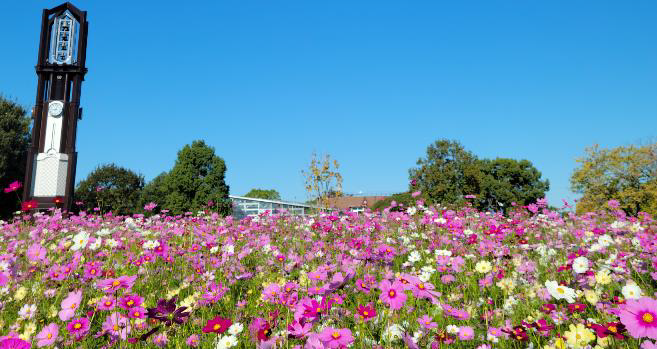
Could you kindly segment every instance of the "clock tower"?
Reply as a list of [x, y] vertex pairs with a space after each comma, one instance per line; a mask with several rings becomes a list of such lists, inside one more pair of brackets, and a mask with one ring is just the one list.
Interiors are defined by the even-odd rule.
[[57, 207], [69, 210], [72, 205], [77, 155], [75, 144], [76, 140], [77, 122], [82, 116], [82, 109], [80, 103], [81, 85], [87, 70], [85, 66], [88, 24], [86, 11], [81, 11], [67, 2], [54, 8], [43, 10], [38, 58], [36, 69], [38, 80], [35, 106], [32, 112], [33, 121], [31, 146], [28, 151], [27, 164], [23, 197], [24, 202], [35, 201], [38, 209]]

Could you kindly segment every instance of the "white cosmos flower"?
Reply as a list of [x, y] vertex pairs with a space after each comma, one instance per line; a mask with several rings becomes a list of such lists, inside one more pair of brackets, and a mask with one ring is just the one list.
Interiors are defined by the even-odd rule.
[[459, 333], [460, 329], [458, 326], [453, 325], [449, 325], [446, 327], [446, 331], [450, 334], [455, 334]]
[[599, 244], [604, 247], [607, 247], [614, 243], [614, 239], [607, 234], [604, 234], [598, 238], [598, 244]]
[[417, 262], [421, 260], [421, 256], [419, 252], [414, 250], [414, 251], [411, 252], [408, 258], [408, 261], [412, 263], [413, 263]]
[[32, 304], [31, 305], [25, 304], [21, 307], [21, 308], [18, 313], [21, 319], [31, 319], [35, 314], [37, 309], [36, 305]]
[[624, 298], [629, 299], [638, 299], [642, 297], [642, 291], [638, 285], [634, 284], [627, 284], [621, 289], [621, 293], [622, 293]]
[[389, 342], [393, 342], [402, 339], [403, 334], [404, 330], [400, 325], [396, 324], [392, 324], [385, 329], [382, 335], [383, 340]]
[[105, 244], [111, 248], [117, 247], [118, 246], [118, 242], [116, 240], [112, 239], [107, 239], [105, 242], [107, 243]]
[[479, 261], [475, 266], [475, 269], [478, 273], [485, 274], [492, 270], [492, 266], [491, 263], [485, 260], [481, 260], [483, 261]]
[[84, 231], [81, 231], [73, 237], [73, 244], [70, 249], [74, 251], [76, 251], [84, 248], [88, 245], [90, 234]]
[[104, 236], [109, 235], [113, 232], [112, 231], [106, 228], [104, 228], [96, 232], [96, 235], [100, 236]]
[[575, 303], [576, 293], [574, 289], [564, 286], [560, 285], [555, 281], [546, 281], [545, 286], [548, 290], [551, 296], [558, 300], [561, 299], [565, 299], [569, 303]]
[[228, 245], [224, 245], [222, 249], [224, 252], [230, 255], [234, 254], [234, 245], [230, 244], [226, 244]]
[[98, 239], [97, 237], [93, 243], [89, 245], [89, 248], [92, 250], [96, 250], [100, 247], [102, 243], [102, 240], [99, 236]]
[[231, 325], [227, 331], [230, 335], [232, 335], [236, 336], [243, 331], [244, 325], [238, 322], [236, 322]]
[[143, 248], [146, 249], [150, 249], [148, 250], [154, 249], [160, 245], [159, 241], [155, 240], [148, 240], [143, 244]]
[[589, 261], [586, 257], [582, 256], [576, 258], [573, 262], [572, 268], [575, 273], [580, 274], [585, 273], [589, 268]]

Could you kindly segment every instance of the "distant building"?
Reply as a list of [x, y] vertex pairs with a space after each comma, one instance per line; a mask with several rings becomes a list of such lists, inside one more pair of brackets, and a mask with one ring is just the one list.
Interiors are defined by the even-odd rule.
[[256, 216], [265, 212], [278, 213], [284, 210], [293, 215], [299, 215], [303, 216], [309, 213], [309, 211], [316, 207], [309, 205], [300, 203], [280, 201], [255, 198], [229, 195], [229, 197], [233, 203], [233, 216], [237, 218], [242, 218], [248, 216]]
[[389, 197], [385, 196], [343, 196], [341, 197], [334, 197], [328, 199], [329, 205], [333, 209], [356, 212], [364, 212], [365, 208], [372, 208], [375, 203]]

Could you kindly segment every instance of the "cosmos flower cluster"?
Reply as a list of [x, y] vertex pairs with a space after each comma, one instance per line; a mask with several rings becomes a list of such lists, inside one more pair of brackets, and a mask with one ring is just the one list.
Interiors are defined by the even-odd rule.
[[239, 220], [203, 211], [176, 216], [160, 214], [118, 216], [96, 212], [65, 216], [59, 210], [16, 216], [12, 222], [0, 222], [0, 349], [13, 348], [84, 347], [88, 348], [133, 347], [268, 348], [319, 349], [332, 348], [523, 348], [552, 349], [657, 348], [657, 222], [645, 213], [633, 218], [612, 207], [608, 210], [580, 215], [548, 209], [545, 199], [527, 207], [516, 206], [509, 214], [480, 212], [468, 207], [460, 211], [422, 205], [380, 212], [326, 212], [307, 217], [268, 213]]

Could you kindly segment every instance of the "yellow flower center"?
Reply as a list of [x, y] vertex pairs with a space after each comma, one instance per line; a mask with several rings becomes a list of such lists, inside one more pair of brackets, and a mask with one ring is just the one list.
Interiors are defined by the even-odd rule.
[[425, 285], [424, 287], [423, 283], [420, 283], [418, 286], [418, 288], [422, 290], [425, 289]]
[[92, 274], [96, 274], [96, 270], [94, 269], [93, 269], [89, 272]]
[[565, 290], [562, 288], [557, 288], [557, 292], [560, 294], [565, 294]]
[[395, 293], [396, 294], [394, 290], [390, 290], [389, 292], [389, 296], [391, 297], [395, 297]]
[[53, 337], [52, 333], [48, 333], [47, 335], [47, 339], [51, 339]]
[[111, 306], [112, 304], [112, 302], [110, 301], [106, 301], [105, 304], [105, 306]]
[[112, 286], [113, 286], [115, 287], [120, 285], [120, 282], [118, 280], [114, 280], [116, 281], [113, 281]]
[[76, 308], [76, 304], [74, 302], [70, 307], [71, 309], [75, 309]]
[[644, 322], [648, 323], [652, 323], [654, 321], [654, 317], [651, 313], [647, 313], [647, 312], [643, 314], [642, 319]]
[[608, 329], [610, 331], [614, 333], [618, 332], [617, 331], [617, 327], [612, 325], [613, 326], [609, 326]]
[[79, 323], [75, 323], [73, 327], [76, 329], [78, 329], [82, 327], [83, 326]]
[[134, 302], [133, 300], [129, 300], [127, 303], [127, 305], [131, 306], [135, 303]]
[[334, 331], [331, 336], [335, 339], [341, 338], [340, 337], [340, 333], [338, 331]]
[[138, 317], [140, 316], [140, 313], [137, 311], [136, 310], [133, 314], [133, 316]]
[[366, 316], [370, 315], [369, 314], [368, 311], [363, 311], [363, 315]]
[[115, 324], [113, 327], [114, 332], [115, 331], [118, 331], [119, 330], [119, 326]]
[[319, 313], [321, 313], [321, 308], [317, 307], [319, 308], [316, 308], [316, 312]]

